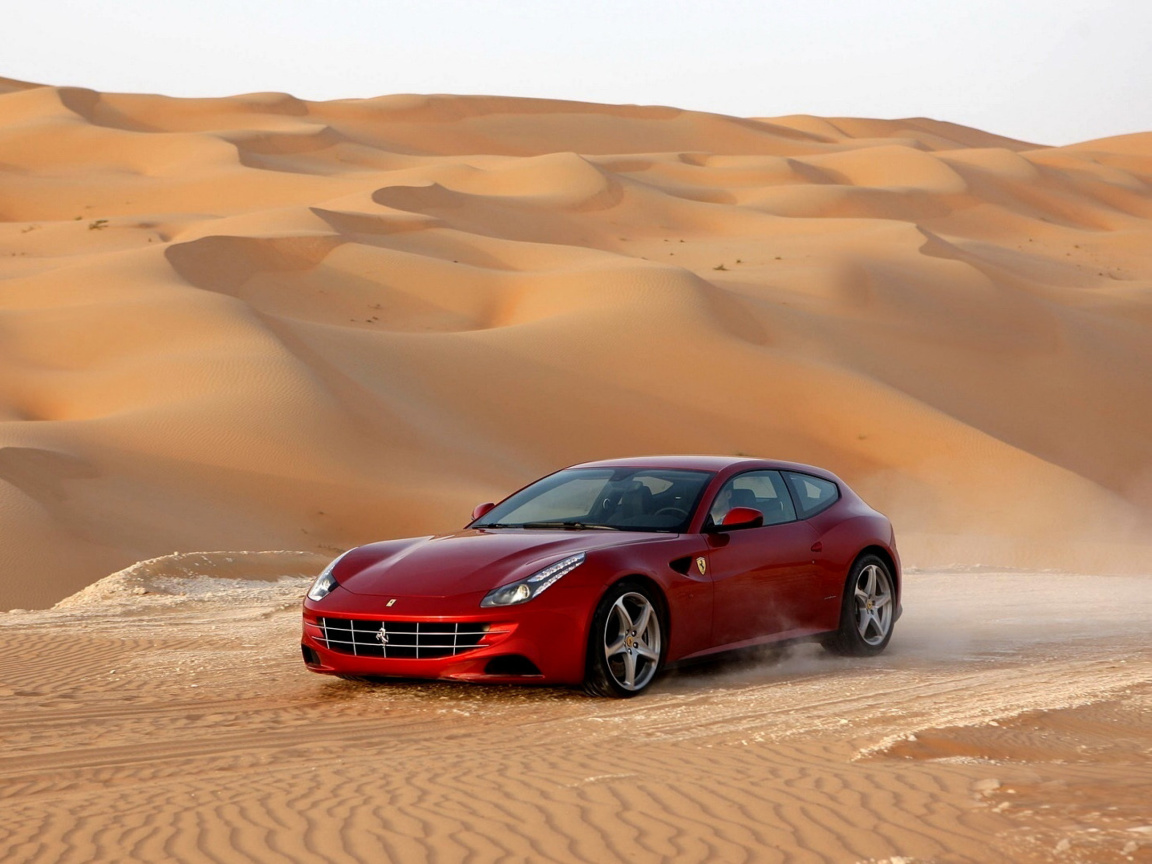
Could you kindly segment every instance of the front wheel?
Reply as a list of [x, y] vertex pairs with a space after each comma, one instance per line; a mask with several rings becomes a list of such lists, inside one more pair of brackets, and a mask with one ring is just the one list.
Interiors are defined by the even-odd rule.
[[625, 581], [613, 586], [602, 598], [593, 617], [588, 649], [585, 689], [590, 695], [626, 698], [637, 695], [649, 686], [660, 670], [663, 660], [663, 643], [661, 618], [651, 589], [641, 583]]
[[834, 653], [852, 656], [870, 656], [878, 654], [886, 647], [892, 635], [896, 600], [894, 579], [886, 563], [876, 555], [866, 555], [856, 561], [847, 579], [843, 596], [839, 629], [823, 642], [825, 648]]

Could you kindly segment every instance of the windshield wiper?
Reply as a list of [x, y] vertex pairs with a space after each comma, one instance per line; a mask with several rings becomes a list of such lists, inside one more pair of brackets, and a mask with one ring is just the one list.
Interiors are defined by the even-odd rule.
[[574, 520], [572, 521], [549, 521], [527, 522], [519, 526], [526, 529], [550, 529], [557, 528], [567, 530], [620, 530], [618, 527], [599, 523], [588, 523]]

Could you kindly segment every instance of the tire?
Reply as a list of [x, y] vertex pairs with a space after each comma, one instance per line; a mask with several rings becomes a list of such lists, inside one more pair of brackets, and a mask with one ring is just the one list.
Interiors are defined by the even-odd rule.
[[854, 563], [846, 581], [842, 601], [839, 629], [823, 641], [824, 647], [832, 653], [847, 656], [873, 656], [882, 652], [890, 641], [894, 627], [896, 598], [894, 579], [887, 564], [877, 555], [864, 555]]
[[600, 600], [593, 618], [589, 637], [584, 688], [591, 696], [628, 698], [638, 695], [648, 688], [661, 671], [666, 653], [664, 635], [665, 627], [658, 600], [653, 589], [636, 580], [625, 580], [611, 587]]

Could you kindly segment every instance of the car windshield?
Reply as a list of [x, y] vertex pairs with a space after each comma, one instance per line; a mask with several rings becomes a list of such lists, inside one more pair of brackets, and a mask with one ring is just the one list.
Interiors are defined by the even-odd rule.
[[470, 526], [474, 528], [522, 528], [526, 529], [605, 530], [679, 532], [685, 530], [704, 488], [713, 475], [706, 471], [652, 468], [572, 468], [546, 477], [506, 499]]

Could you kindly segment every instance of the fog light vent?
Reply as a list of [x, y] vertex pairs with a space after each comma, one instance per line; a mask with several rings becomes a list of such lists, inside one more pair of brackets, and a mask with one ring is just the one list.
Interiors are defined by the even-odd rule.
[[526, 657], [519, 655], [502, 655], [492, 659], [485, 665], [485, 673], [494, 676], [538, 676], [542, 674], [536, 665]]

